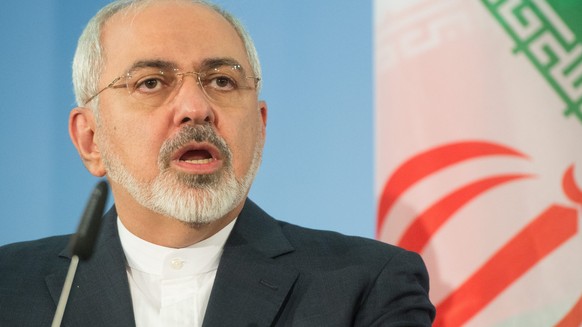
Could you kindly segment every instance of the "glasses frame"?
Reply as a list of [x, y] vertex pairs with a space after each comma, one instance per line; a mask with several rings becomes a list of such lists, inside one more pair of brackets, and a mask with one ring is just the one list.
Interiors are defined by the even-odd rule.
[[[203, 72], [189, 71], [183, 72], [177, 68], [173, 68], [172, 70], [177, 77], [179, 77], [179, 81], [177, 83], [174, 87], [182, 87], [184, 77], [189, 75], [196, 78], [195, 79], [205, 96], [211, 101], [216, 102], [217, 100], [213, 99], [207, 92], [203, 84], [201, 76], [207, 73]], [[129, 87], [127, 83], [121, 84], [117, 84], [120, 80], [129, 78], [131, 76], [131, 72], [127, 72], [126, 74], [119, 76], [114, 79], [106, 86], [100, 90], [95, 94], [85, 101], [84, 105], [86, 105], [98, 96], [103, 92], [108, 89], [124, 88], [128, 89], [128, 92], [131, 97], [131, 92], [129, 91]], [[252, 79], [254, 82], [254, 88], [249, 87], [245, 87], [239, 86], [239, 88], [244, 89], [252, 89], [257, 90], [261, 78], [256, 76], [242, 76], [247, 79]], [[240, 65], [231, 65], [231, 67], [236, 67], [240, 70]]]

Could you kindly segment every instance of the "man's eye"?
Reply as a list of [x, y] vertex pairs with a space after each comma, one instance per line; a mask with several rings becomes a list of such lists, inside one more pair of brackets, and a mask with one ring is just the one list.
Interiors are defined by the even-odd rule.
[[143, 86], [148, 89], [155, 89], [159, 82], [158, 80], [154, 79], [150, 79], [143, 82]]
[[204, 86], [212, 88], [221, 91], [229, 91], [233, 90], [237, 88], [237, 84], [234, 79], [231, 78], [227, 76], [221, 76], [223, 75], [219, 76], [210, 76], [207, 78], [205, 80]]
[[148, 78], [142, 79], [137, 82], [134, 87], [136, 91], [147, 93], [150, 93], [158, 91], [163, 87], [163, 82], [161, 79], [154, 77], [150, 77]]

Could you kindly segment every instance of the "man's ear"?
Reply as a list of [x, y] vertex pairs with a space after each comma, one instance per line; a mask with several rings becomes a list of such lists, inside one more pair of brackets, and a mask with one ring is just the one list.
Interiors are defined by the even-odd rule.
[[106, 173], [98, 146], [95, 139], [95, 131], [96, 125], [94, 116], [91, 109], [81, 107], [77, 107], [72, 110], [69, 117], [69, 132], [71, 139], [88, 171], [93, 175], [99, 177], [103, 177]]
[[268, 111], [266, 102], [264, 101], [259, 101], [259, 108], [258, 108], [260, 112], [263, 128], [263, 136], [265, 133], [265, 131], [267, 123], [267, 116]]

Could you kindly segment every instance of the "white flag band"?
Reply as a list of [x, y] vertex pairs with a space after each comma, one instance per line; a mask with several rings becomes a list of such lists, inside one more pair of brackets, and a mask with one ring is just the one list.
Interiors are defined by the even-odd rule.
[[582, 190], [582, 46], [581, 1], [515, 0], [488, 0], [476, 1], [454, 0], [375, 0], [375, 58], [377, 235], [379, 239], [420, 253], [427, 264], [431, 278], [431, 299], [437, 307], [435, 326], [582, 326], [582, 237], [581, 226]]

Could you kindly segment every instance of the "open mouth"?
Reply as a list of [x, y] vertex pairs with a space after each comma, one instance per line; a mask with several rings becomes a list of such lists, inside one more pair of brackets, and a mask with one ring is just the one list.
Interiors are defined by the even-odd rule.
[[223, 159], [221, 153], [218, 148], [209, 143], [191, 143], [184, 146], [172, 155], [174, 166], [178, 169], [188, 173], [197, 174], [208, 174], [213, 173], [220, 169], [223, 163]]
[[179, 157], [179, 161], [186, 162], [192, 164], [206, 164], [210, 163], [215, 160], [214, 156], [208, 150], [204, 149], [196, 149], [194, 150], [189, 150], [184, 153]]

